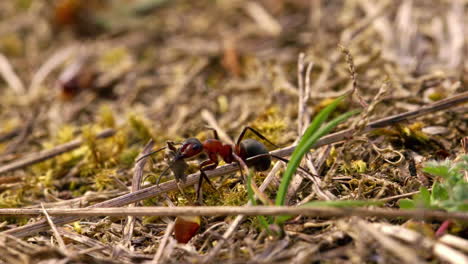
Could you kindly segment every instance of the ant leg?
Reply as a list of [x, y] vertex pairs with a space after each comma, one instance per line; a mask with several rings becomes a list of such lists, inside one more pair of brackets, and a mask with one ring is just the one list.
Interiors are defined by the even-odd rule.
[[211, 170], [215, 169], [218, 165], [218, 161], [216, 160], [205, 160], [199, 165], [200, 169], [200, 175], [198, 185], [196, 192], [197, 196], [197, 200], [201, 203], [201, 192], [203, 179], [205, 179], [209, 184], [215, 191], [218, 191], [214, 186], [211, 181], [206, 174], [205, 171]]
[[[289, 161], [288, 159], [275, 155], [268, 153], [264, 153], [266, 154], [261, 154], [251, 157], [250, 157], [245, 161], [247, 162], [252, 161], [259, 158], [267, 156], [269, 156], [284, 162], [284, 163], [288, 163]], [[313, 177], [318, 176], [313, 174], [303, 167], [302, 166], [298, 166], [298, 170], [299, 169], [308, 175]]]
[[211, 127], [207, 127], [208, 130], [212, 130], [213, 132], [214, 139], [219, 140], [219, 136], [218, 135], [217, 130]]
[[273, 146], [277, 148], [279, 148], [279, 146], [278, 146], [272, 142], [264, 136], [259, 132], [253, 128], [248, 126], [246, 126], [242, 131], [239, 136], [237, 140], [237, 141], [236, 145], [238, 146], [242, 140], [244, 136], [248, 129], [249, 130], [252, 132], [261, 139], [264, 140]]
[[180, 182], [177, 180], [176, 179], [176, 184], [178, 189], [182, 195], [183, 195], [186, 200], [189, 201], [189, 198], [188, 197], [183, 190], [182, 186], [180, 186]]

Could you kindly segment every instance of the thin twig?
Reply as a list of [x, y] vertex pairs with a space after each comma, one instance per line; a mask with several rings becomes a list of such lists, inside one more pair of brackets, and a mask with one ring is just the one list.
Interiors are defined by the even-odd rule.
[[159, 245], [158, 249], [155, 255], [153, 261], [152, 259], [152, 264], [158, 264], [163, 258], [162, 259], [163, 253], [170, 235], [174, 229], [175, 223], [174, 221], [173, 221], [169, 223], [167, 227], [163, 238]]
[[420, 192], [418, 191], [413, 191], [415, 192], [406, 193], [398, 195], [387, 197], [378, 200], [384, 202], [388, 202], [393, 200], [397, 200], [403, 198], [407, 198], [412, 196]]
[[57, 241], [59, 245], [59, 248], [65, 253], [67, 253], [67, 249], [65, 244], [61, 236], [52, 220], [49, 215], [43, 204], [41, 202], [42, 211], [46, 218], [50, 226]]
[[[47, 209], [48, 214], [59, 216], [76, 216], [80, 217], [99, 216], [109, 216], [113, 217], [122, 216], [194, 216], [192, 215], [202, 216], [239, 215], [257, 216], [260, 215], [268, 216], [287, 215], [299, 215], [319, 217], [344, 217], [351, 216], [370, 217], [387, 218], [391, 219], [400, 217], [405, 218], [412, 218], [428, 220], [443, 220], [450, 219], [468, 223], [468, 213], [458, 212], [448, 212], [433, 210], [405, 210], [378, 208], [345, 208], [323, 207], [306, 206], [302, 207], [290, 206], [212, 206], [160, 207], [155, 207], [90, 208], [51, 208]], [[9, 208], [5, 209], [0, 209], [0, 216], [14, 216], [37, 215], [43, 214], [43, 209], [18, 209]], [[12, 229], [5, 232], [10, 234]]]
[[230, 144], [234, 144], [234, 142], [227, 134], [219, 125], [214, 116], [209, 110], [205, 109], [204, 108], [201, 112], [201, 117], [207, 122], [209, 126], [215, 130], [217, 132], [220, 139]]
[[9, 61], [4, 55], [0, 53], [0, 74], [12, 90], [18, 95], [24, 95], [26, 91], [24, 85], [21, 80], [14, 71]]
[[[26, 167], [43, 161], [52, 158], [56, 156], [73, 150], [81, 146], [84, 142], [80, 139], [76, 139], [67, 143], [57, 146], [51, 149], [31, 154], [27, 156], [22, 159], [14, 161], [10, 163], [0, 167], [0, 175], [4, 174], [8, 172]], [[114, 135], [116, 131], [113, 129], [107, 129], [97, 134], [96, 138], [105, 138], [110, 137]]]

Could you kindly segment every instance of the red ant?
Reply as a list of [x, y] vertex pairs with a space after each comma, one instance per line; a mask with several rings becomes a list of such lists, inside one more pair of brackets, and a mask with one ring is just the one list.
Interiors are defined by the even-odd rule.
[[[204, 179], [216, 190], [207, 176], [205, 172], [214, 169], [218, 166], [219, 162], [218, 156], [222, 158], [228, 164], [236, 161], [234, 154], [238, 156], [243, 160], [246, 161], [248, 165], [253, 167], [258, 171], [265, 171], [269, 169], [271, 164], [271, 157], [287, 162], [287, 160], [277, 156], [271, 155], [265, 146], [257, 140], [251, 139], [242, 140], [247, 130], [251, 131], [261, 139], [278, 148], [279, 147], [266, 138], [259, 132], [252, 128], [247, 126], [242, 131], [239, 136], [235, 145], [226, 144], [219, 140], [216, 130], [214, 130], [214, 139], [206, 139], [203, 143], [196, 138], [189, 138], [184, 141], [179, 149], [175, 148], [173, 143], [168, 143], [168, 148], [175, 152], [174, 156], [169, 166], [173, 171], [175, 175], [176, 181], [182, 180], [185, 181], [185, 176], [183, 172], [187, 166], [183, 160], [197, 156], [204, 151], [209, 158], [199, 164], [200, 174], [197, 191], [197, 200], [199, 200], [202, 181]], [[166, 148], [164, 147], [141, 157], [137, 162], [142, 159]], [[161, 175], [165, 174], [166, 170]], [[157, 185], [159, 183], [159, 177]]]

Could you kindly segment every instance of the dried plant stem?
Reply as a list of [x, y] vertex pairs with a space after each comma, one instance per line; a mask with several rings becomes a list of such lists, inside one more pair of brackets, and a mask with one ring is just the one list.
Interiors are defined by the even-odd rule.
[[5, 81], [14, 92], [18, 95], [24, 95], [26, 91], [24, 85], [21, 80], [15, 72], [7, 57], [0, 53], [0, 76], [2, 76]]
[[172, 234], [175, 224], [175, 222], [174, 221], [169, 223], [166, 229], [164, 236], [152, 261], [152, 264], [162, 263], [164, 250], [165, 248], [170, 235]]
[[[23, 168], [36, 163], [46, 160], [75, 149], [82, 145], [83, 141], [81, 139], [77, 139], [58, 146], [52, 149], [46, 150], [36, 153], [31, 154], [24, 158], [19, 160], [14, 161], [10, 163], [0, 167], [0, 175], [14, 170]], [[116, 131], [113, 129], [107, 129], [97, 134], [96, 138], [105, 138], [110, 137], [114, 135]]]
[[[101, 208], [51, 208], [47, 209], [48, 215], [85, 217], [94, 216], [110, 216], [114, 217], [121, 216], [189, 216], [193, 215], [204, 216], [237, 215], [257, 216], [260, 215], [268, 216], [287, 215], [299, 215], [319, 217], [339, 217], [358, 216], [362, 217], [395, 218], [411, 218], [429, 220], [444, 220], [449, 219], [468, 223], [468, 213], [454, 212], [447, 212], [432, 210], [406, 210], [375, 208], [344, 208], [303, 206], [305, 207], [288, 206], [190, 206], [184, 207], [149, 207]], [[38, 215], [43, 214], [43, 209], [0, 209], [0, 216], [13, 216]], [[11, 233], [16, 236], [19, 236], [9, 230], [4, 233]]]
[[375, 227], [371, 224], [366, 222], [366, 221], [355, 219], [357, 221], [353, 221], [359, 229], [368, 234], [384, 248], [392, 253], [405, 263], [424, 263], [421, 258], [416, 255], [415, 250], [405, 245], [381, 232]]
[[455, 248], [463, 250], [467, 252], [468, 241], [462, 238], [449, 235], [445, 235], [437, 241], [435, 240], [429, 239], [417, 232], [404, 227], [380, 223], [374, 223], [373, 226], [382, 233], [402, 240], [409, 244], [418, 245], [418, 247], [431, 250], [438, 257], [450, 263], [468, 263], [468, 257], [461, 252], [455, 249]]
[[59, 245], [59, 248], [65, 253], [67, 253], [67, 249], [65, 244], [62, 238], [53, 222], [43, 204], [41, 202], [41, 206], [43, 213], [46, 217], [47, 221], [49, 224]]
[[221, 128], [216, 120], [215, 115], [214, 117], [213, 113], [206, 109], [203, 109], [201, 112], [201, 116], [207, 123], [207, 124], [217, 132], [220, 139], [230, 144], [234, 144], [234, 142], [225, 131]]

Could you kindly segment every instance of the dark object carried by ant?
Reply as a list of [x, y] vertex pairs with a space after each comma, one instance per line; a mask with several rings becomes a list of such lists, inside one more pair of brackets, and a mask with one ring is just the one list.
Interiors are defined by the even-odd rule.
[[[222, 158], [228, 164], [236, 161], [234, 155], [239, 156], [242, 160], [246, 161], [248, 165], [253, 167], [258, 171], [264, 171], [269, 169], [272, 157], [266, 147], [261, 143], [253, 139], [242, 140], [247, 130], [251, 131], [261, 139], [278, 148], [275, 144], [270, 141], [260, 133], [251, 127], [245, 127], [239, 136], [235, 145], [226, 144], [219, 140], [217, 132], [214, 129], [214, 139], [208, 139], [202, 142], [195, 138], [189, 138], [185, 140], [180, 148], [176, 149], [173, 143], [168, 143], [168, 148], [174, 151], [174, 156], [169, 166], [174, 173], [177, 182], [180, 180], [185, 181], [185, 176], [184, 171], [186, 166], [185, 160], [196, 156], [203, 152], [208, 156], [208, 159], [199, 164], [200, 176], [197, 191], [197, 199], [200, 199], [200, 191], [203, 178], [214, 188], [211, 182], [205, 172], [214, 169], [218, 166], [219, 162], [218, 156]], [[165, 147], [141, 157], [139, 160], [165, 149]], [[282, 160], [284, 159], [274, 156]], [[161, 175], [165, 173], [164, 171]]]

